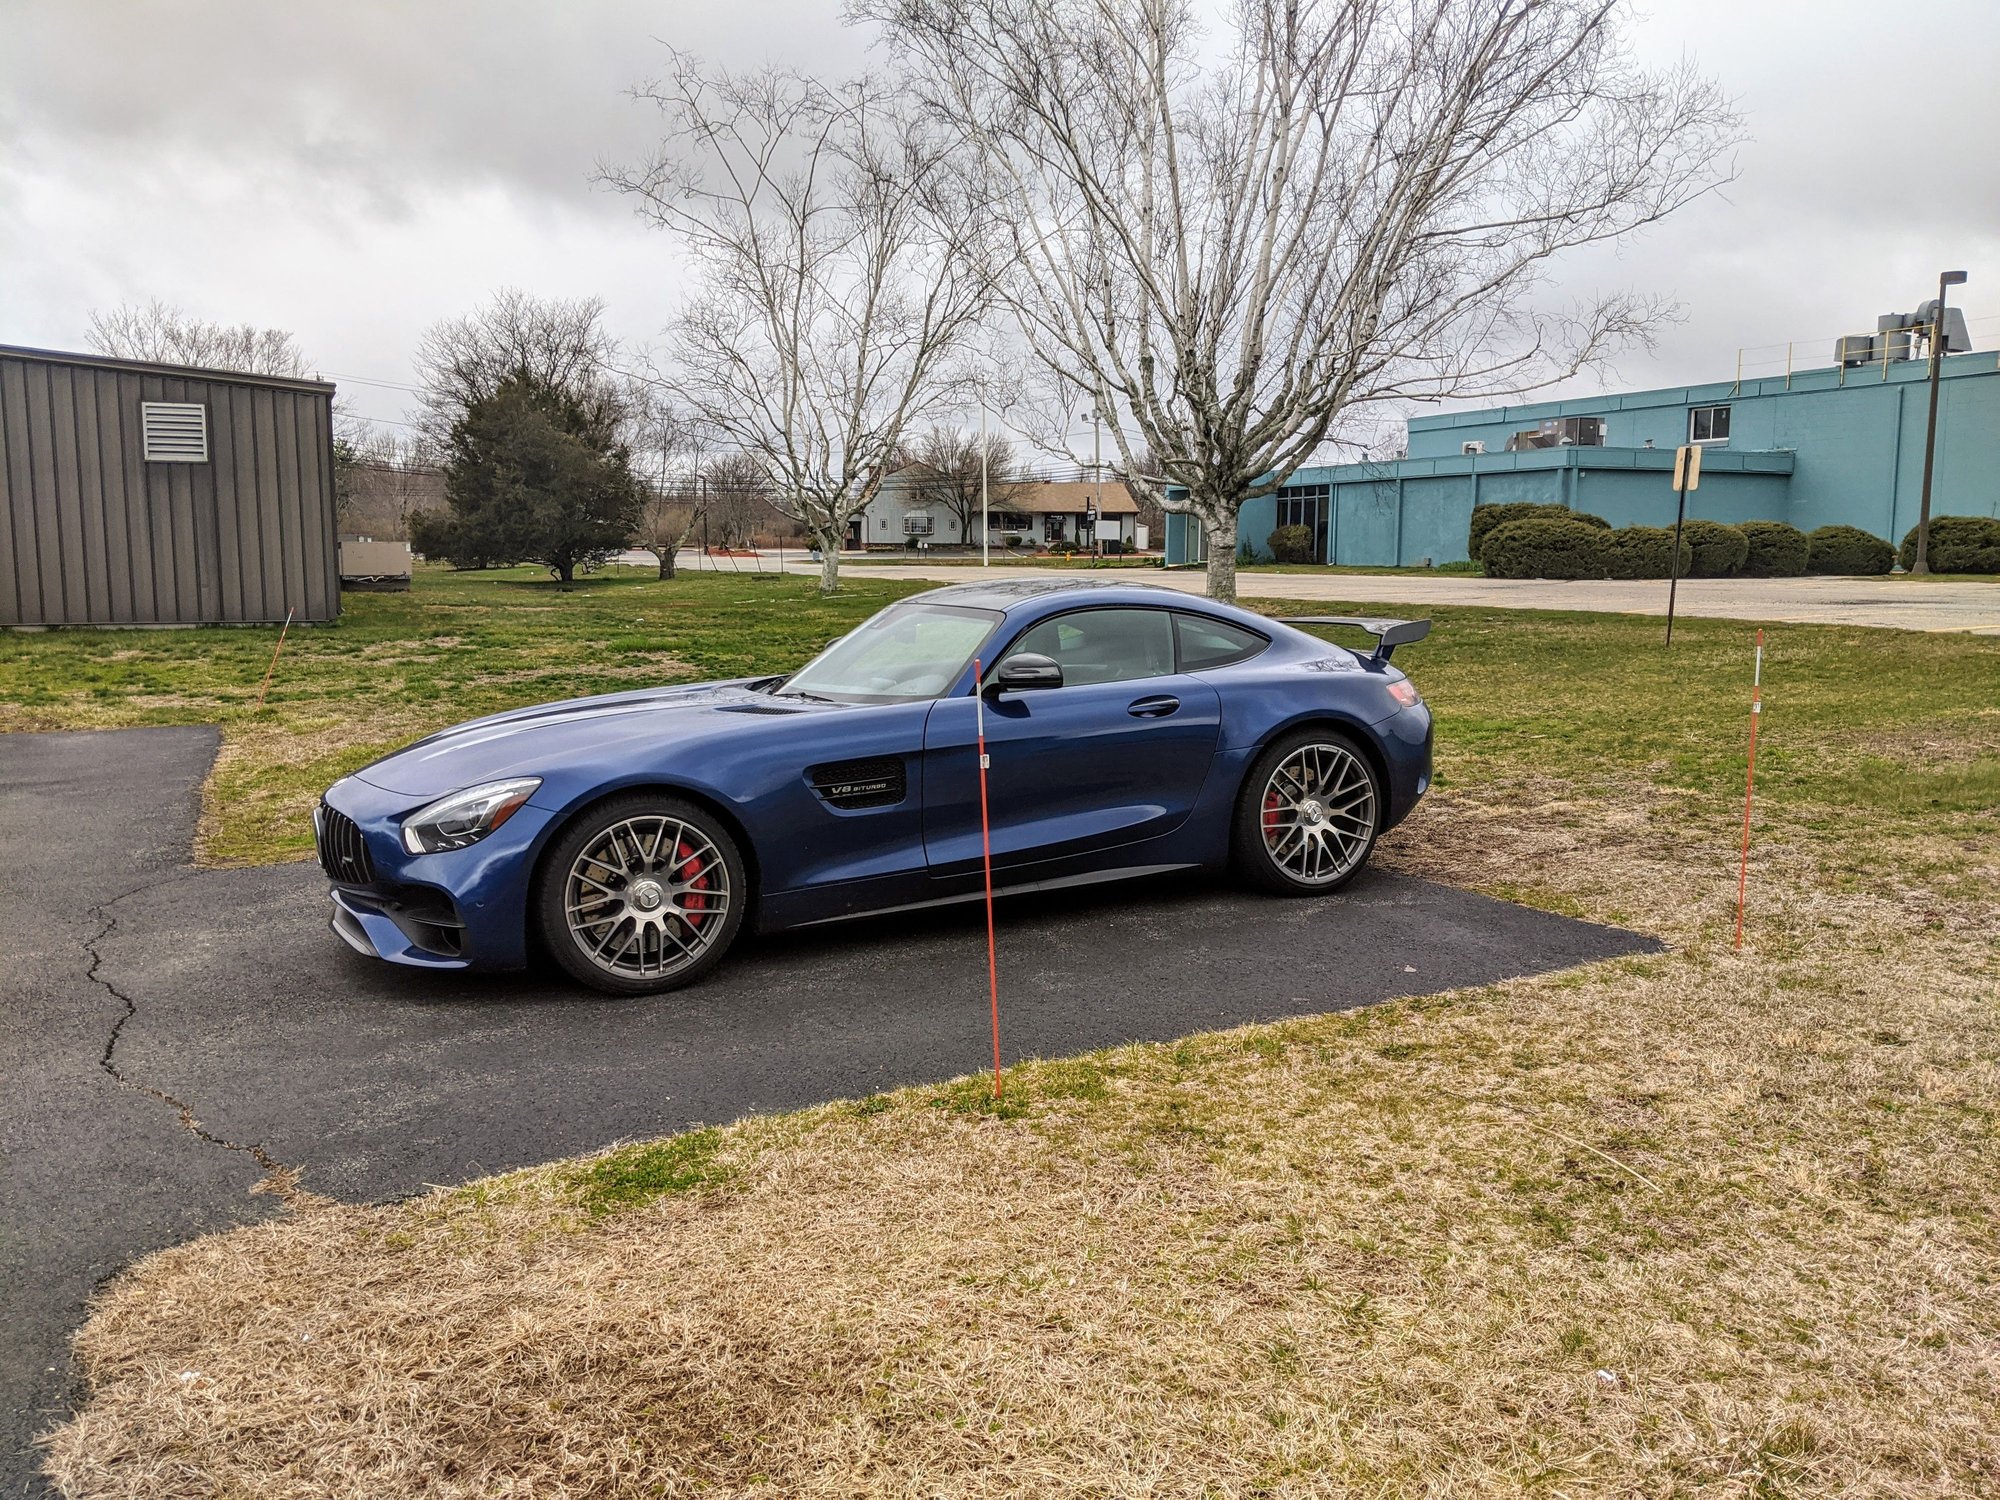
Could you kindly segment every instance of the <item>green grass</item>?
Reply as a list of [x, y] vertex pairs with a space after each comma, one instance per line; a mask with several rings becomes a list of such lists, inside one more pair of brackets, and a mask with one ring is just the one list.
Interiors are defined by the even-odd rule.
[[733, 1170], [716, 1159], [722, 1139], [719, 1129], [700, 1129], [670, 1138], [620, 1147], [586, 1161], [569, 1173], [566, 1183], [587, 1215], [593, 1218], [634, 1208], [664, 1196], [722, 1185], [734, 1175]]
[[[423, 733], [478, 715], [540, 701], [680, 681], [787, 670], [882, 605], [928, 585], [851, 575], [829, 601], [809, 578], [701, 573], [661, 583], [650, 570], [616, 570], [564, 592], [529, 570], [472, 574], [422, 570], [409, 594], [348, 594], [339, 623], [292, 630], [262, 709], [255, 702], [278, 632], [268, 628], [155, 631], [58, 631], [0, 636], [0, 725], [23, 730], [219, 722], [226, 744], [211, 785], [203, 853], [222, 862], [301, 857], [309, 851], [308, 806], [325, 784]], [[1398, 654], [1438, 714], [1441, 786], [1541, 770], [1583, 782], [1643, 779], [1711, 801], [1741, 796], [1753, 631], [1739, 622], [1684, 619], [1668, 652], [1657, 618], [1412, 605], [1437, 623], [1431, 638]], [[2000, 784], [2000, 642], [1971, 636], [1788, 625], [1769, 629], [1758, 787], [1775, 807], [1959, 818], [1990, 826]]]
[[273, 627], [114, 631], [70, 630], [0, 636], [0, 728], [34, 730], [215, 723], [223, 727], [226, 746], [210, 786], [202, 852], [227, 863], [301, 857], [310, 851], [309, 803], [326, 784], [401, 744], [455, 722], [524, 704], [666, 683], [787, 670], [885, 604], [925, 585], [855, 578], [831, 601], [805, 576], [700, 573], [661, 583], [653, 570], [616, 568], [563, 592], [535, 569], [466, 573], [421, 568], [407, 594], [346, 594], [338, 622], [291, 629], [262, 709], [255, 702], [280, 632]]

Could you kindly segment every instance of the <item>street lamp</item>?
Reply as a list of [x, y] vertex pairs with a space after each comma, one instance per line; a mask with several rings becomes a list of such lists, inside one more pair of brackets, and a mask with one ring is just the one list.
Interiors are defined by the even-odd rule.
[[1928, 548], [1942, 356], [1944, 351], [1946, 320], [1946, 287], [1964, 284], [1968, 279], [1965, 270], [1941, 272], [1930, 337], [1929, 360], [1929, 401], [1924, 465], [1915, 551], [1911, 570], [1912, 576], [1929, 574]]
[[1086, 414], [1093, 422], [1093, 466], [1094, 496], [1093, 507], [1088, 517], [1091, 530], [1093, 557], [1101, 555], [1101, 544], [1096, 535], [1097, 523], [1102, 514], [1101, 433], [1101, 412], [1095, 406]]

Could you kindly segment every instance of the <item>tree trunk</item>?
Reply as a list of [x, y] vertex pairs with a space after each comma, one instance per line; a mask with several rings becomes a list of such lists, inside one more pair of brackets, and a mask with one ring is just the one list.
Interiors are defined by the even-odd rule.
[[832, 595], [837, 592], [840, 534], [832, 530], [815, 529], [814, 536], [821, 550], [821, 574], [819, 590], [822, 595]]
[[1206, 566], [1207, 596], [1215, 600], [1234, 603], [1237, 598], [1237, 514], [1231, 510], [1224, 519], [1214, 519], [1197, 512], [1194, 518], [1205, 527], [1208, 543], [1208, 556]]
[[672, 581], [676, 575], [676, 558], [677, 548], [671, 545], [667, 545], [656, 550], [658, 561], [658, 575], [660, 581]]
[[568, 591], [573, 587], [574, 571], [574, 565], [572, 561], [565, 559], [556, 564], [556, 569], [559, 580], [559, 586], [562, 591]]

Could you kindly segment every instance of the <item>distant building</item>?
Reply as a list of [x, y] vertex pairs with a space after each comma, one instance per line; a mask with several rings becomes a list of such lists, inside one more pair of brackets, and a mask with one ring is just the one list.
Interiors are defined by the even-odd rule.
[[[1829, 524], [1850, 524], [1897, 543], [1917, 519], [1923, 466], [1928, 366], [1907, 340], [1850, 362], [1780, 376], [1451, 413], [1411, 419], [1406, 459], [1300, 469], [1276, 494], [1244, 507], [1238, 541], [1268, 559], [1268, 536], [1280, 524], [1312, 527], [1320, 561], [1346, 565], [1435, 565], [1465, 559], [1468, 520], [1475, 504], [1522, 501], [1562, 504], [1622, 524], [1672, 525], [1676, 503], [1670, 482], [1675, 447], [1694, 441], [1704, 447], [1700, 486], [1687, 500], [1690, 518], [1784, 521], [1807, 531]], [[2000, 515], [2000, 356], [1986, 351], [1949, 354], [1943, 360], [1932, 514]], [[1169, 514], [1166, 543], [1168, 564], [1206, 561], [1205, 538], [1190, 516]]]
[[0, 345], [0, 489], [7, 520], [0, 532], [0, 625], [221, 623], [330, 620], [339, 613], [330, 384]]
[[[1092, 539], [1091, 512], [1101, 504], [1101, 521], [1117, 530], [1115, 539], [1128, 547], [1144, 545], [1137, 536], [1138, 506], [1124, 483], [1108, 479], [1100, 483], [1096, 480], [1011, 482], [996, 488], [989, 510], [991, 544], [1032, 546], [1059, 543], [1087, 546]], [[864, 514], [857, 517], [850, 541], [861, 546], [980, 545], [979, 515], [976, 509], [963, 529], [955, 510], [926, 496], [920, 477], [906, 470], [890, 476]]]

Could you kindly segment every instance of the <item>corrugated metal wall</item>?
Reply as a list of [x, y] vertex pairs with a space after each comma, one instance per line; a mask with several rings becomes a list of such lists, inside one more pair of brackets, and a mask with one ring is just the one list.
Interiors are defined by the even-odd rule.
[[[265, 381], [0, 347], [0, 494], [5, 496], [7, 524], [0, 532], [0, 625], [280, 622], [292, 608], [300, 620], [332, 620], [339, 608], [331, 437], [331, 387], [309, 382]], [[196, 401], [208, 409], [209, 460], [205, 463], [145, 462], [140, 429], [141, 402]]]

